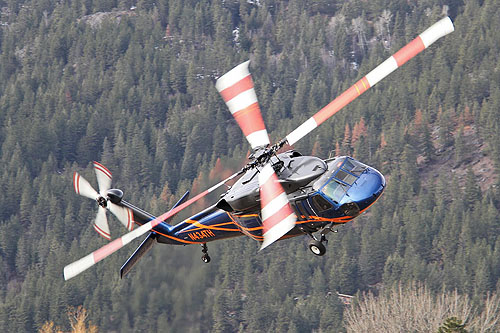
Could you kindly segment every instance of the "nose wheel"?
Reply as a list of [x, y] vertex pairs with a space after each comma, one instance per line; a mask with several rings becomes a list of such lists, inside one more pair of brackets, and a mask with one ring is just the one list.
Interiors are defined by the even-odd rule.
[[304, 227], [301, 228], [302, 231], [307, 234], [311, 237], [311, 239], [308, 245], [309, 249], [313, 254], [318, 256], [322, 256], [326, 253], [326, 249], [325, 244], [329, 243], [326, 238], [326, 234], [330, 232], [336, 233], [337, 231], [332, 229], [334, 225], [332, 222], [330, 225], [325, 226], [319, 230], [320, 238], [319, 239], [313, 235], [314, 230], [309, 230]]
[[202, 245], [201, 243], [203, 256], [201, 258], [204, 263], [209, 263], [211, 260], [210, 256], [208, 254], [208, 248], [206, 244], [207, 243], [203, 243]]

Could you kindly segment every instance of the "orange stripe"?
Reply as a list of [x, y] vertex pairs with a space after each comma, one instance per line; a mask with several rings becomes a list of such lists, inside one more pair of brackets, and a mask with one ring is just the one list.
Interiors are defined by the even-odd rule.
[[[312, 222], [330, 222], [342, 224], [352, 221], [351, 220], [355, 218], [351, 216], [347, 216], [335, 218], [324, 218], [317, 216], [308, 216], [312, 219], [301, 221], [297, 221], [296, 224], [304, 224]], [[247, 235], [249, 235], [245, 232], [256, 231], [260, 230], [264, 227], [260, 226], [251, 228], [244, 227], [240, 225], [236, 222], [231, 214], [228, 214], [233, 221], [233, 223], [237, 225], [239, 229], [241, 229]], [[259, 214], [247, 214], [246, 215], [242, 215], [239, 217], [257, 217]], [[360, 215], [370, 208], [378, 199], [377, 200], [364, 209], [360, 211]]]
[[182, 230], [184, 231], [179, 232], [179, 234], [182, 233], [195, 231], [211, 229], [209, 230], [226, 231], [233, 232], [238, 231], [240, 230], [236, 228], [236, 229], [225, 228], [215, 227], [209, 226], [211, 227], [205, 226], [202, 225], [199, 227], [187, 230]]
[[264, 227], [261, 226], [250, 228], [245, 227], [238, 225], [240, 228], [245, 230], [246, 231], [255, 231], [260, 230]]
[[258, 103], [256, 102], [245, 108], [241, 110], [234, 113], [233, 115], [243, 132], [245, 136], [261, 130], [265, 130], [265, 126]]
[[[170, 235], [164, 234], [155, 230], [152, 230], [156, 233], [165, 237], [178, 241], [182, 243], [191, 244], [198, 244], [202, 242], [197, 242], [187, 241]], [[207, 241], [208, 240], [204, 239], [203, 243]]]
[[244, 228], [237, 223], [232, 215], [228, 213], [228, 215], [234, 224], [239, 228], [242, 233], [244, 233], [244, 234], [249, 236], [250, 234], [245, 230], [244, 229], [246, 228]]
[[227, 102], [241, 93], [248, 90], [253, 88], [254, 87], [251, 76], [250, 74], [245, 77], [231, 86], [221, 91], [220, 92], [221, 95], [225, 102]]
[[401, 66], [416, 55], [425, 49], [425, 45], [419, 35], [417, 38], [416, 38], [398, 51], [393, 56], [395, 59], [398, 66], [399, 67]]
[[249, 234], [248, 236], [255, 240], [259, 241], [263, 241], [264, 237], [262, 236], [253, 235]]
[[263, 236], [254, 235], [250, 233], [245, 233], [243, 234], [257, 241], [263, 241]]
[[241, 215], [238, 217], [258, 217], [258, 214], [247, 214], [245, 215]]
[[[296, 224], [303, 224], [313, 222], [337, 222], [337, 219], [327, 219], [314, 216], [309, 216], [313, 219], [301, 221], [297, 221]], [[234, 222], [239, 228], [245, 231], [253, 231], [262, 230], [263, 227], [261, 226], [250, 228], [244, 227], [240, 225], [236, 222]], [[253, 213], [252, 215], [249, 216], [253, 216]], [[232, 215], [231, 218], [233, 218]]]
[[[228, 213], [229, 217], [231, 218], [233, 222], [242, 232], [246, 232], [258, 230], [262, 229], [262, 226], [255, 227], [251, 228], [248, 228], [244, 227], [237, 223], [232, 215]], [[258, 214], [248, 214], [246, 215], [242, 215], [238, 217], [258, 217]]]
[[207, 229], [223, 231], [238, 231], [238, 229], [220, 228], [220, 227], [204, 225], [199, 222], [196, 222], [192, 225], [199, 227], [197, 228], [184, 231], [183, 232], [195, 231], [196, 230]]
[[234, 225], [234, 223], [232, 222], [219, 224], [211, 226], [201, 224], [200, 222], [196, 221], [189, 221], [188, 223], [198, 227], [193, 229], [185, 230], [178, 232], [181, 233], [195, 231], [205, 229], [217, 230], [222, 231], [238, 231], [238, 229], [233, 229], [217, 227], [220, 225], [230, 225], [230, 224]]

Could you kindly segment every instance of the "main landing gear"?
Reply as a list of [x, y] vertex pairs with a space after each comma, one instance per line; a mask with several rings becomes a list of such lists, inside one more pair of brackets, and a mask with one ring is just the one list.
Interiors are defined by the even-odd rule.
[[208, 254], [208, 248], [206, 244], [207, 243], [203, 243], [202, 245], [201, 243], [203, 256], [201, 258], [204, 263], [209, 263], [211, 260], [210, 256]]
[[315, 255], [319, 256], [323, 256], [326, 252], [326, 247], [325, 245], [329, 242], [326, 238], [326, 234], [330, 232], [336, 233], [338, 231], [332, 229], [333, 223], [327, 226], [326, 226], [319, 230], [320, 234], [320, 240], [314, 235], [312, 230], [307, 230], [305, 227], [301, 228], [302, 231], [307, 234], [312, 238], [309, 243], [308, 246], [311, 252]]
[[326, 248], [322, 241], [319, 241], [315, 239], [312, 239], [309, 243], [309, 248], [313, 254], [317, 255], [318, 256], [323, 256], [326, 252]]

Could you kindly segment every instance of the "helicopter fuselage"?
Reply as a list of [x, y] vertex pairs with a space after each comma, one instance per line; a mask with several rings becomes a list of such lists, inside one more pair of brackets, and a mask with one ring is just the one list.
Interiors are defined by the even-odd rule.
[[[348, 156], [337, 157], [325, 160], [312, 156], [303, 156], [294, 150], [272, 157], [271, 162], [285, 191], [297, 218], [296, 226], [280, 239], [284, 239], [305, 234], [310, 234], [328, 227], [330, 228], [350, 221], [362, 213], [380, 197], [385, 187], [385, 179], [379, 171]], [[221, 239], [246, 235], [258, 241], [263, 241], [258, 178], [259, 169], [255, 168], [248, 171], [225, 193], [217, 203], [174, 226], [163, 222], [154, 228], [158, 242], [162, 243], [183, 245], [197, 243], [205, 243]], [[136, 221], [140, 223], [139, 213], [135, 212]]]

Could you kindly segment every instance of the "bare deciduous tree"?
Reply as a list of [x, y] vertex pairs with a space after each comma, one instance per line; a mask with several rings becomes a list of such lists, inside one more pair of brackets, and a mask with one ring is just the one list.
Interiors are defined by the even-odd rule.
[[435, 296], [424, 286], [418, 286], [414, 284], [406, 288], [401, 285], [395, 287], [377, 297], [371, 293], [365, 294], [359, 303], [348, 309], [345, 313], [346, 328], [348, 332], [436, 332], [447, 318], [455, 317], [466, 324], [466, 329], [475, 332], [498, 332], [500, 328], [500, 298], [495, 294], [487, 297], [481, 307], [475, 308], [467, 295], [460, 295], [457, 291], [451, 292], [443, 292]]
[[378, 38], [382, 41], [384, 48], [390, 49], [392, 42], [391, 34], [390, 29], [390, 24], [392, 20], [393, 14], [388, 10], [384, 10], [378, 20], [374, 23], [374, 27]]
[[363, 17], [357, 17], [359, 18], [352, 19], [352, 31], [354, 32], [353, 39], [353, 46], [357, 44], [362, 54], [366, 53], [365, 52], [365, 46], [367, 45], [366, 30], [366, 25], [364, 21]]

